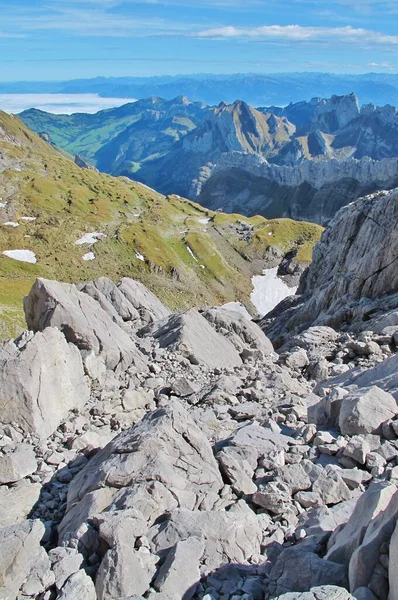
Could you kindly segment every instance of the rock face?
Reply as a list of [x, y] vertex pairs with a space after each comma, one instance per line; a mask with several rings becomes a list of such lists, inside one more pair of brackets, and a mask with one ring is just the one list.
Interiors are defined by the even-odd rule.
[[314, 250], [313, 262], [301, 281], [298, 293], [302, 295], [297, 306], [283, 315], [283, 324], [276, 319], [271, 328], [265, 327], [265, 331], [273, 341], [278, 335], [278, 328], [287, 330], [304, 329], [310, 325], [328, 325], [339, 328], [343, 323], [359, 330], [373, 329], [369, 319], [377, 319], [377, 315], [391, 315], [388, 324], [392, 324], [398, 303], [397, 291], [398, 287], [396, 260], [398, 239], [395, 225], [398, 217], [398, 191], [394, 190], [388, 193], [382, 193], [365, 197], [342, 209], [337, 215]]
[[398, 185], [398, 159], [394, 157], [375, 160], [365, 156], [359, 159], [350, 157], [342, 161], [332, 159], [319, 162], [304, 160], [298, 164], [277, 165], [260, 156], [235, 152], [222, 155], [206, 178], [197, 189], [197, 198], [201, 204], [213, 210], [221, 209], [227, 212], [239, 212], [249, 216], [259, 214], [269, 218], [287, 217], [295, 219], [316, 222], [324, 225], [329, 223], [340, 209], [360, 197], [380, 190], [391, 189]]
[[88, 381], [84, 374], [82, 359], [76, 347], [68, 343], [61, 332], [53, 328], [47, 328], [41, 333], [37, 333], [30, 339], [21, 342], [20, 346], [10, 342], [0, 345], [0, 403], [1, 419], [3, 423], [18, 423], [25, 433], [35, 433], [41, 437], [45, 438], [52, 434], [70, 410], [82, 408], [89, 398], [90, 390]]
[[64, 334], [67, 340], [75, 345], [85, 354], [91, 352], [102, 357], [108, 369], [125, 368], [133, 364], [139, 369], [145, 368], [145, 360], [130, 337], [119, 327], [112, 320], [106, 312], [88, 295], [78, 291], [74, 285], [60, 283], [43, 279], [37, 279], [29, 295], [25, 297], [24, 304], [25, 314], [28, 326], [35, 331], [41, 331], [47, 327], [58, 327]]

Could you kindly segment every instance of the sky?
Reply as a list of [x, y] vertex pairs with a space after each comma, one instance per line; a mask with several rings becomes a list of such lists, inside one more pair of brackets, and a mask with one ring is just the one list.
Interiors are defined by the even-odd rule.
[[398, 0], [140, 0], [0, 0], [0, 81], [39, 81], [62, 80], [100, 76], [140, 76], [208, 73], [320, 71], [337, 73], [398, 72]]

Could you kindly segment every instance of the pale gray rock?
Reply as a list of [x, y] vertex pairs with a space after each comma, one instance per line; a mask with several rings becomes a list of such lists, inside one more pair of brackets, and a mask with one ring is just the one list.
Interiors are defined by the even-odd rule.
[[37, 468], [37, 463], [35, 454], [32, 446], [25, 444], [17, 444], [3, 447], [3, 454], [0, 454], [0, 484], [3, 484], [16, 482], [35, 472]]
[[103, 600], [134, 594], [141, 595], [147, 591], [156, 572], [155, 566], [159, 558], [150, 554], [147, 548], [141, 548], [137, 550], [134, 547], [134, 540], [137, 533], [136, 524], [126, 519], [118, 524], [116, 531], [112, 531], [112, 548], [107, 551], [102, 561], [97, 574], [95, 586], [98, 600]]
[[19, 524], [10, 526], [0, 529], [0, 597], [9, 600], [15, 600], [20, 597], [19, 593], [35, 596], [43, 592], [54, 583], [54, 576], [50, 570], [50, 561], [44, 549], [39, 545], [45, 531], [44, 525], [38, 521], [25, 521]]
[[79, 286], [79, 290], [88, 294], [100, 303], [101, 307], [117, 322], [120, 318], [124, 321], [140, 321], [140, 315], [137, 309], [127, 298], [117, 286], [107, 277], [101, 277], [95, 280]]
[[193, 596], [201, 576], [200, 569], [200, 560], [205, 550], [205, 543], [203, 539], [192, 536], [185, 540], [177, 542], [176, 544], [168, 553], [165, 561], [160, 568], [152, 586], [159, 592], [176, 596], [185, 600], [190, 600]]
[[398, 524], [397, 524], [391, 537], [389, 548], [389, 576], [390, 598], [393, 599], [398, 597]]
[[284, 594], [290, 592], [304, 592], [309, 590], [313, 587], [325, 585], [334, 585], [344, 587], [347, 585], [346, 569], [343, 565], [339, 565], [328, 560], [320, 558], [317, 554], [300, 549], [298, 545], [297, 547], [286, 549], [280, 554], [270, 573], [270, 585], [269, 590], [272, 597]]
[[0, 346], [0, 412], [3, 423], [17, 422], [26, 433], [35, 433], [44, 438], [50, 436], [72, 409], [81, 409], [89, 399], [90, 390], [87, 378], [84, 375], [83, 366], [80, 354], [76, 347], [67, 343], [62, 333], [54, 328], [47, 328], [42, 333], [38, 333], [19, 350], [14, 344], [9, 343], [7, 352], [4, 352], [6, 345]]
[[52, 565], [52, 569], [55, 579], [55, 585], [58, 591], [62, 588], [68, 578], [73, 574], [80, 570], [83, 562], [83, 556], [75, 549], [71, 548], [57, 547], [58, 548], [51, 549], [48, 554]]
[[276, 600], [356, 600], [374, 600], [370, 598], [360, 598], [352, 596], [345, 588], [331, 585], [321, 586], [312, 588], [308, 591], [302, 592], [289, 592], [274, 599]]
[[86, 574], [84, 570], [79, 570], [68, 578], [57, 597], [57, 600], [97, 600], [97, 597], [92, 579]]
[[389, 543], [395, 529], [398, 515], [398, 490], [395, 490], [390, 501], [383, 511], [373, 517], [372, 521], [368, 525], [360, 545], [353, 553], [350, 559], [349, 566], [349, 578], [350, 590], [354, 591], [356, 588], [369, 586], [372, 590], [372, 578], [377, 574], [375, 569], [379, 561], [382, 546]]
[[154, 337], [159, 343], [161, 347], [180, 352], [194, 364], [203, 364], [210, 368], [227, 368], [240, 366], [242, 362], [240, 357], [234, 346], [225, 338], [217, 333], [203, 316], [193, 309], [191, 309], [183, 313], [178, 313], [160, 321], [156, 322], [143, 330], [143, 335]]
[[350, 499], [351, 495], [350, 490], [346, 484], [332, 466], [327, 466], [322, 472], [322, 473], [316, 480], [312, 487], [312, 491], [318, 494], [324, 504], [331, 505], [339, 503]]
[[143, 325], [165, 318], [171, 314], [170, 310], [151, 292], [140, 282], [124, 276], [117, 286], [120, 291], [127, 299], [130, 304], [138, 311]]
[[240, 353], [244, 348], [260, 350], [266, 357], [274, 352], [272, 344], [257, 324], [249, 320], [242, 314], [220, 307], [210, 309], [204, 312], [203, 316], [214, 326], [217, 331], [221, 329], [230, 333], [226, 336]]
[[312, 484], [310, 479], [303, 467], [299, 464], [289, 464], [284, 466], [277, 469], [277, 475], [280, 480], [291, 490], [291, 494], [296, 494], [296, 492], [308, 490], [310, 489]]
[[22, 480], [9, 487], [5, 486], [0, 486], [0, 527], [4, 527], [22, 522], [27, 518], [38, 501], [40, 496], [41, 488], [41, 483], [32, 483], [27, 480]]
[[348, 567], [351, 558], [356, 550], [360, 547], [370, 522], [386, 509], [397, 492], [396, 486], [382, 482], [373, 482], [362, 496], [358, 500], [355, 508], [350, 518], [344, 527], [336, 532], [330, 539], [326, 556], [327, 559], [346, 565]]
[[47, 327], [56, 327], [62, 331], [68, 341], [76, 345], [84, 355], [92, 351], [97, 355], [102, 356], [108, 369], [127, 368], [133, 363], [138, 370], [143, 370], [147, 367], [145, 359], [132, 340], [112, 319], [101, 307], [96, 301], [87, 294], [78, 291], [74, 285], [43, 279], [37, 279], [30, 292], [24, 299], [24, 309], [28, 327], [36, 331], [41, 331]]
[[343, 435], [370, 434], [377, 434], [381, 432], [381, 425], [389, 419], [394, 419], [398, 409], [397, 403], [392, 395], [375, 386], [367, 388], [362, 388], [344, 397], [341, 404], [339, 418], [339, 426]]
[[158, 525], [153, 526], [148, 535], [151, 541], [152, 552], [158, 553], [163, 552], [181, 541], [196, 537], [204, 541], [204, 550], [201, 560], [201, 570], [213, 570], [228, 562], [241, 564], [253, 555], [259, 554], [262, 537], [262, 530], [259, 522], [254, 512], [248, 513], [233, 513], [222, 511], [192, 511], [181, 508], [171, 512], [169, 519]]
[[312, 325], [325, 325], [337, 327], [344, 323], [350, 324], [351, 328], [362, 330], [372, 330], [371, 318], [376, 319], [378, 315], [390, 310], [396, 310], [398, 306], [398, 275], [396, 267], [398, 236], [395, 225], [398, 218], [398, 190], [392, 190], [362, 198], [343, 208], [339, 211], [315, 248], [312, 263], [300, 283], [298, 294], [302, 295], [301, 302], [290, 311], [277, 318], [265, 332], [274, 343], [275, 338], [285, 337], [284, 331], [289, 331], [289, 338], [294, 331], [305, 329]]
[[[202, 503], [214, 501], [223, 485], [218, 467], [208, 440], [194, 423], [185, 410], [177, 401], [171, 401], [168, 405], [148, 414], [134, 427], [126, 430], [118, 435], [88, 463], [69, 485], [67, 514], [60, 526], [60, 537], [71, 531], [70, 519], [73, 514], [75, 529], [78, 522], [83, 523], [88, 513], [83, 509], [86, 498], [96, 491], [100, 492], [106, 484], [111, 496], [116, 494], [126, 502], [129, 498], [133, 499], [138, 510], [149, 511], [148, 518], [155, 518], [169, 507], [169, 497], [171, 491], [175, 504], [193, 509], [200, 507]], [[150, 492], [154, 485], [159, 496], [155, 504], [158, 514], [148, 498], [155, 492]], [[139, 498], [142, 494], [143, 504], [141, 508]]]
[[367, 456], [370, 452], [380, 449], [380, 440], [379, 436], [371, 434], [359, 434], [361, 435], [356, 435], [351, 438], [343, 451], [344, 456], [352, 459], [360, 464], [365, 464]]
[[257, 491], [257, 487], [252, 480], [257, 463], [257, 453], [249, 448], [243, 447], [238, 447], [228, 446], [215, 455], [220, 465], [220, 470], [226, 479], [237, 493], [247, 494], [251, 494]]

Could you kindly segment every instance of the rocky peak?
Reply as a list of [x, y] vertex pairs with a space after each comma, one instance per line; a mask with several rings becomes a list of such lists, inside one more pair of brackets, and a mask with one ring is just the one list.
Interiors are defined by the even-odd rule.
[[329, 99], [322, 100], [317, 104], [315, 112], [314, 119], [321, 130], [326, 133], [333, 133], [344, 128], [348, 124], [359, 116], [360, 113], [358, 97], [354, 94], [339, 96], [334, 95]]

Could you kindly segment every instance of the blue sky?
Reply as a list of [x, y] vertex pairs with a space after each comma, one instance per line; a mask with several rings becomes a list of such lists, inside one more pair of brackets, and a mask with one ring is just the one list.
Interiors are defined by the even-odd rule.
[[289, 71], [322, 71], [346, 73], [375, 72], [398, 72], [398, 0], [154, 0], [0, 0], [0, 81], [34, 80], [53, 80], [100, 76], [141, 76], [192, 73], [278, 72]]

